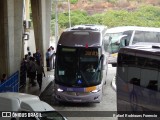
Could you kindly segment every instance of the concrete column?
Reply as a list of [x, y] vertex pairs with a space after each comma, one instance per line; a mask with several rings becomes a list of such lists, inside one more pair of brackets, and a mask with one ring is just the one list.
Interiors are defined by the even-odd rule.
[[5, 17], [6, 19], [4, 20], [8, 23], [5, 25], [6, 30], [5, 31], [6, 35], [5, 33], [6, 36], [5, 37], [7, 41], [7, 60], [8, 70], [8, 74], [10, 74], [14, 72], [14, 62], [15, 64], [14, 57], [15, 59], [14, 54], [14, 50], [15, 52], [14, 46], [15, 48], [14, 43], [14, 0], [7, 0], [7, 12]]
[[25, 1], [21, 0], [14, 0], [14, 47], [15, 45], [14, 50], [14, 62], [16, 62], [11, 64], [14, 64], [14, 67], [11, 72], [14, 72], [15, 70], [19, 70], [20, 66], [20, 64], [23, 57], [24, 59], [24, 42], [22, 38], [23, 32], [24, 32], [23, 29], [23, 4], [24, 6], [23, 2]]
[[0, 78], [3, 73], [8, 73], [7, 65], [8, 67], [7, 60], [7, 55], [8, 57], [7, 52], [7, 40], [5, 34], [5, 27], [8, 23], [6, 20], [5, 22], [6, 18], [5, 18], [7, 11], [7, 1], [5, 0], [0, 0]]
[[44, 39], [45, 51], [46, 52], [49, 47], [50, 43], [50, 39], [51, 33], [50, 31], [51, 27], [51, 23], [50, 25], [51, 21], [51, 9], [52, 5], [51, 4], [51, 0], [42, 0], [42, 21], [44, 21], [44, 23], [42, 27], [44, 29], [42, 29], [44, 34], [43, 39]]
[[47, 50], [48, 46], [49, 48], [50, 34], [50, 28], [51, 12], [51, 0], [31, 0], [32, 15], [33, 19], [34, 32], [35, 38], [36, 48], [39, 49], [42, 54], [42, 55], [44, 59], [42, 60], [46, 61], [44, 60], [45, 58], [45, 54]]
[[39, 49], [42, 54], [43, 49], [44, 49], [42, 44], [43, 44], [42, 40], [43, 42], [42, 35], [43, 37], [42, 30], [42, 24], [41, 9], [41, 4], [40, 0], [31, 0], [32, 15], [33, 20], [33, 24], [35, 39], [36, 49]]
[[0, 34], [0, 74], [5, 73], [9, 76], [18, 70], [19, 70], [20, 66], [21, 56], [22, 38], [22, 6], [23, 1], [21, 0], [1, 0], [0, 3], [0, 15], [1, 13], [0, 22], [0, 26], [1, 30]]

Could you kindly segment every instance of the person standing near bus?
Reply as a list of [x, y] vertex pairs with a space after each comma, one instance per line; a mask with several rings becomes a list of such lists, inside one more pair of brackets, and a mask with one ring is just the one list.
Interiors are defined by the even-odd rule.
[[51, 53], [51, 49], [49, 47], [46, 53], [46, 61], [47, 71], [50, 71], [50, 61]]
[[27, 69], [27, 65], [26, 64], [27, 62], [24, 57], [21, 62], [20, 71], [20, 86], [25, 86], [26, 84], [26, 77]]
[[40, 49], [36, 49], [36, 54], [35, 52], [34, 56], [36, 60], [37, 61], [41, 62], [41, 54], [39, 50]]
[[30, 74], [30, 78], [32, 86], [36, 86], [36, 83], [34, 82], [36, 75], [36, 69], [35, 58], [33, 57], [30, 58], [29, 69], [30, 73], [28, 74]]
[[51, 53], [50, 62], [50, 68], [53, 69], [54, 69], [55, 58], [55, 54], [54, 47], [52, 46], [50, 46]]

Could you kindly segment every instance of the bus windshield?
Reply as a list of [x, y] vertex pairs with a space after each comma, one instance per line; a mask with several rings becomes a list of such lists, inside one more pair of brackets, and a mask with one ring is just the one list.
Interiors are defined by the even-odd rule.
[[58, 46], [58, 52], [57, 65], [56, 82], [58, 82], [58, 83], [66, 86], [85, 87], [95, 85], [97, 85], [101, 83], [100, 75], [101, 73], [99, 69], [100, 68], [99, 57], [100, 48], [85, 48], [77, 47], [79, 48], [70, 47], [66, 47]]
[[110, 38], [108, 49], [108, 51], [110, 54], [115, 53], [117, 53], [119, 51], [120, 47], [119, 41], [119, 37], [123, 35], [123, 33], [121, 32], [119, 33], [108, 33], [105, 35], [109, 37], [107, 38]]

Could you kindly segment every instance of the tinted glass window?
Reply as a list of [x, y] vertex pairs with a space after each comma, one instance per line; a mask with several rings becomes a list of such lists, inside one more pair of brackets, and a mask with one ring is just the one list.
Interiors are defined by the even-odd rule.
[[120, 53], [118, 55], [118, 65], [117, 72], [121, 79], [125, 81], [129, 81], [127, 80], [128, 72], [128, 66], [127, 62], [128, 56], [126, 54]]
[[160, 34], [159, 36], [160, 33], [156, 32], [141, 31], [136, 31], [133, 39], [133, 43], [131, 44], [134, 44], [138, 42], [160, 42]]
[[[158, 80], [157, 81], [158, 75], [158, 68], [159, 64], [158, 66], [158, 61], [151, 58], [140, 58], [145, 60], [144, 61], [144, 62], [141, 67], [141, 86], [142, 86], [149, 89], [156, 90], [158, 89], [158, 84], [157, 86]], [[154, 89], [153, 87], [154, 85]]]
[[145, 41], [144, 38], [144, 32], [142, 31], [135, 31], [135, 33], [132, 44], [134, 44], [138, 42], [144, 42]]
[[[160, 81], [159, 68], [160, 68], [159, 61], [151, 58], [143, 57], [132, 55], [125, 54], [119, 53], [118, 62], [118, 69], [117, 67], [118, 74], [122, 80], [123, 80], [130, 83], [138, 86], [142, 86], [142, 87], [156, 91], [159, 89], [160, 89], [160, 87], [158, 89], [158, 83], [160, 86]], [[159, 83], [158, 81], [159, 78]]]
[[145, 32], [144, 34], [145, 42], [159, 42], [159, 40], [157, 36], [158, 33], [156, 32]]
[[56, 82], [59, 82], [57, 83], [62, 84], [68, 86], [74, 86], [83, 87], [95, 85], [99, 84], [101, 81], [100, 75], [101, 75], [99, 58], [100, 56], [100, 48], [79, 48], [65, 47], [59, 46], [58, 49], [57, 63], [56, 74]]

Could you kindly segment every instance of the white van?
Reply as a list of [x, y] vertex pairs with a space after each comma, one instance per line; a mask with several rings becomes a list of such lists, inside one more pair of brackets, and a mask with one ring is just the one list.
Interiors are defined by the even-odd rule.
[[8, 92], [4, 92], [6, 93], [0, 93], [0, 109], [1, 115], [0, 120], [66, 120], [66, 118], [64, 117], [59, 113], [54, 110], [50, 105], [45, 102], [41, 101], [38, 96], [28, 94], [20, 93]]

